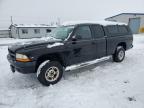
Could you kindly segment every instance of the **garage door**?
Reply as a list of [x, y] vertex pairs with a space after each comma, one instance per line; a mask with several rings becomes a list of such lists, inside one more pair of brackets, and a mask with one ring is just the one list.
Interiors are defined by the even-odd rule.
[[134, 34], [137, 34], [139, 32], [140, 24], [140, 18], [130, 18], [129, 21], [129, 26]]

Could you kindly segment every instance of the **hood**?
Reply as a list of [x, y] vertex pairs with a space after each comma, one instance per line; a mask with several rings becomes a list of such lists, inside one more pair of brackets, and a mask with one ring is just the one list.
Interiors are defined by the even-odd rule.
[[56, 39], [38, 39], [40, 40], [37, 39], [35, 40], [34, 40], [23, 42], [19, 42], [14, 44], [10, 46], [9, 47], [8, 49], [14, 52], [16, 52], [18, 50], [26, 48], [35, 47], [36, 46], [37, 47], [43, 45], [53, 44], [58, 42], [62, 42], [62, 40]]

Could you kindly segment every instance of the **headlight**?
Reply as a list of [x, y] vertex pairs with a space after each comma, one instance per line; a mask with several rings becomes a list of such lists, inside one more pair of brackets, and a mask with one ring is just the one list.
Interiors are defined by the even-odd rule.
[[28, 62], [33, 61], [25, 55], [23, 54], [16, 53], [16, 61], [23, 62]]

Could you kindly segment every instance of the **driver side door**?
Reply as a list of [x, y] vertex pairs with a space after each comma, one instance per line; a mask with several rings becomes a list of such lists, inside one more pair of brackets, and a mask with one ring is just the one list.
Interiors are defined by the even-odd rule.
[[71, 37], [75, 39], [72, 39], [69, 43], [68, 47], [69, 47], [70, 50], [71, 48], [71, 53], [69, 57], [69, 61], [70, 65], [83, 62], [88, 61], [94, 59], [95, 59], [96, 55], [95, 57], [95, 45], [93, 43], [92, 35], [91, 30], [89, 25], [81, 25], [77, 27], [76, 27], [74, 31], [73, 37]]

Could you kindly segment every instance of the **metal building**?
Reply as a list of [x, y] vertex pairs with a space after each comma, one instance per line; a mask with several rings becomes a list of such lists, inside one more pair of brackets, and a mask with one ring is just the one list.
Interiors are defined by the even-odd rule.
[[111, 21], [120, 22], [127, 23], [131, 29], [134, 34], [141, 33], [139, 32], [144, 32], [144, 13], [123, 13], [110, 17], [109, 17], [104, 20]]
[[29, 24], [31, 25], [25, 24], [16, 24], [12, 25], [9, 27], [10, 31], [10, 37], [13, 38], [20, 38], [22, 39], [35, 38], [45, 37], [49, 32], [52, 32], [50, 31], [56, 27], [57, 26], [51, 26], [43, 24]]

